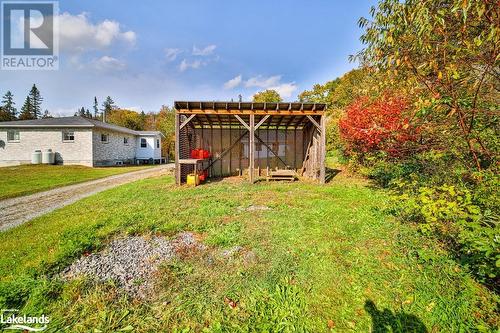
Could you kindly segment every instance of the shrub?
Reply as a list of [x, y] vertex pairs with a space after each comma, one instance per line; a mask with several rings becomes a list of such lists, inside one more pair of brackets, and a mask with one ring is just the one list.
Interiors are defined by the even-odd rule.
[[400, 218], [407, 221], [417, 222], [421, 231], [428, 234], [436, 234], [452, 248], [457, 251], [462, 264], [470, 269], [481, 281], [495, 286], [500, 276], [500, 232], [498, 216], [489, 209], [481, 209], [471, 191], [465, 188], [458, 188], [454, 185], [428, 186], [422, 186], [416, 181], [411, 182], [395, 181], [395, 201], [396, 211]]
[[385, 152], [392, 156], [401, 156], [405, 155], [409, 152], [407, 144], [416, 141], [418, 130], [404, 114], [408, 107], [407, 101], [402, 97], [385, 94], [379, 98], [372, 101], [365, 97], [360, 98], [347, 107], [345, 115], [339, 122], [339, 126], [341, 137], [346, 143], [347, 152], [369, 153], [370, 152], [381, 151]]

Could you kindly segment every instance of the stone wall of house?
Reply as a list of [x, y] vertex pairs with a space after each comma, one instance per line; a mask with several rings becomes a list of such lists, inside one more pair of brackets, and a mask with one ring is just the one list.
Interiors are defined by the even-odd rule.
[[[7, 141], [7, 131], [13, 128], [0, 128], [0, 166], [26, 164], [31, 162], [32, 153], [36, 150], [42, 150], [51, 149], [56, 155], [56, 163], [69, 164], [76, 164], [89, 166], [93, 166], [92, 155], [92, 130], [89, 128], [50, 128], [43, 129], [37, 128], [18, 128], [20, 137], [18, 142]], [[74, 131], [74, 141], [70, 142], [63, 141], [63, 131]]]
[[[136, 139], [135, 135], [101, 129], [94, 129], [92, 141], [93, 149], [93, 156], [94, 166], [115, 165], [120, 162], [126, 164], [130, 164], [134, 163], [136, 152]], [[104, 143], [101, 139], [102, 134], [108, 134], [108, 141]], [[124, 142], [124, 138], [128, 139], [127, 143]]]

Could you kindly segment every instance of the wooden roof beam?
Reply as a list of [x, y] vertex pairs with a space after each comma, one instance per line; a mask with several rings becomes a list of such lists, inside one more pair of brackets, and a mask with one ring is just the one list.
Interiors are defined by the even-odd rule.
[[257, 124], [258, 125], [255, 125], [254, 129], [257, 130], [270, 116], [271, 115], [267, 115], [263, 117]]
[[235, 116], [242, 125], [243, 123], [243, 125], [246, 129], [250, 131], [250, 126], [239, 116], [240, 115], [234, 114], [234, 118]]
[[180, 130], [188, 124], [188, 123], [197, 115], [193, 114], [190, 116], [180, 125], [179, 130]]
[[307, 116], [308, 118], [318, 130], [321, 134], [322, 129], [320, 125], [312, 116], [308, 115]]

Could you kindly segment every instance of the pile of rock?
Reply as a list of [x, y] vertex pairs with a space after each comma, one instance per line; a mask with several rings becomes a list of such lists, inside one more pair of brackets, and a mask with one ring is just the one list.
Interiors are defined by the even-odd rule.
[[62, 278], [71, 279], [80, 276], [85, 276], [100, 282], [113, 280], [131, 296], [143, 298], [148, 296], [154, 286], [154, 281], [153, 277], [161, 262], [173, 259], [178, 253], [193, 250], [202, 250], [206, 247], [197, 241], [192, 233], [185, 232], [170, 240], [164, 237], [145, 238], [140, 236], [121, 238], [114, 240], [101, 252], [82, 257], [62, 272]]

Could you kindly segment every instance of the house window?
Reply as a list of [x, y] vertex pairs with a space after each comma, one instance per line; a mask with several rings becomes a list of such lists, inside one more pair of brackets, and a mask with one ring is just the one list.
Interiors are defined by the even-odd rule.
[[108, 143], [109, 141], [109, 135], [107, 134], [101, 134], [101, 142], [104, 143]]
[[123, 143], [125, 144], [123, 145], [128, 145], [128, 137], [124, 137]]
[[147, 148], [147, 142], [145, 138], [141, 138], [140, 145], [141, 143], [141, 148]]
[[158, 138], [156, 141], [156, 148], [160, 148], [160, 141]]
[[7, 133], [7, 141], [12, 142], [19, 142], [20, 140], [20, 134], [19, 130], [9, 130]]
[[74, 132], [72, 131], [63, 131], [63, 141], [66, 142], [73, 142], [75, 138], [74, 136]]

